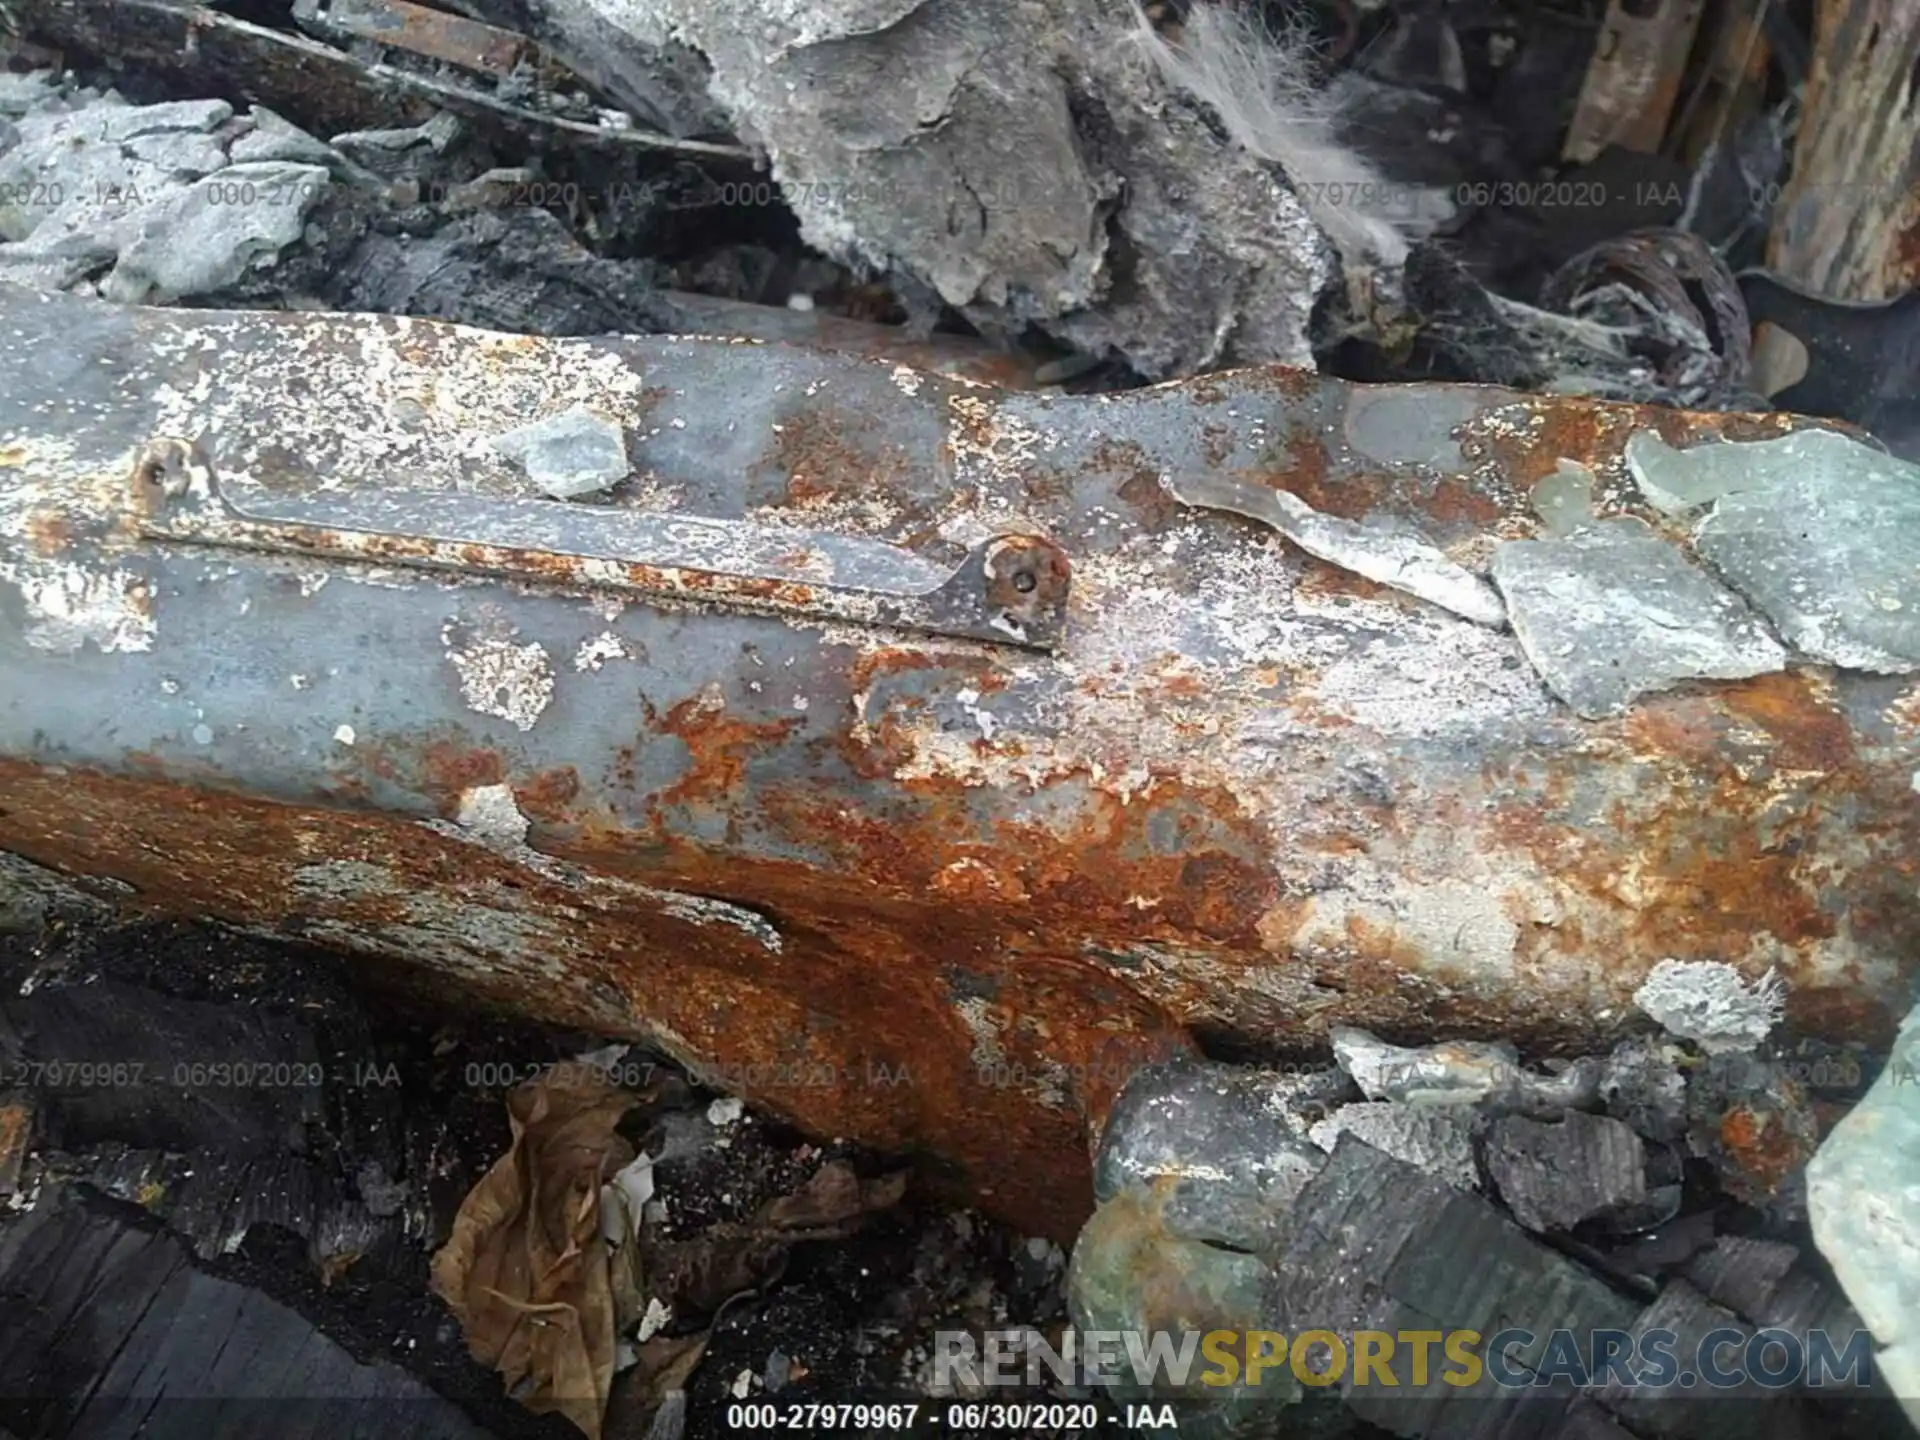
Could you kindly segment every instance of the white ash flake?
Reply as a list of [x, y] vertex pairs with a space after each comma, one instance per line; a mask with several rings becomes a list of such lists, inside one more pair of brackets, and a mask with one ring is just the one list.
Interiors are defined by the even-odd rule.
[[980, 730], [983, 739], [989, 741], [993, 739], [998, 723], [992, 714], [980, 707], [980, 692], [972, 689], [965, 689], [957, 692], [955, 699], [962, 709]]
[[524, 844], [530, 829], [530, 820], [519, 808], [511, 787], [504, 783], [469, 788], [461, 793], [456, 823], [477, 839], [494, 846], [510, 849]]
[[1683, 962], [1668, 958], [1654, 967], [1635, 994], [1635, 1004], [1671, 1034], [1694, 1041], [1708, 1054], [1745, 1052], [1757, 1048], [1780, 1020], [1784, 1004], [1785, 986], [1773, 969], [1751, 985], [1732, 966], [1715, 961]]
[[472, 710], [510, 721], [521, 731], [530, 731], [553, 698], [555, 674], [545, 650], [536, 642], [514, 644], [517, 631], [496, 616], [472, 628], [464, 644], [458, 643], [459, 622], [449, 622], [441, 631], [447, 659], [457, 670], [464, 700]]
[[636, 1333], [636, 1339], [643, 1344], [664, 1328], [672, 1320], [672, 1311], [656, 1297], [650, 1297], [647, 1306]]
[[611, 631], [606, 631], [581, 643], [574, 659], [574, 668], [579, 672], [599, 671], [607, 660], [629, 657], [629, 653], [623, 641]]
[[891, 379], [894, 385], [909, 397], [916, 397], [921, 387], [922, 378], [919, 372], [905, 366], [895, 366], [891, 373]]

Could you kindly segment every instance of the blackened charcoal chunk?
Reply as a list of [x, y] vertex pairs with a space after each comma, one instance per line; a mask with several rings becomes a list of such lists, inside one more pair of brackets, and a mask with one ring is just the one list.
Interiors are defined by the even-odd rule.
[[1640, 1137], [1619, 1120], [1572, 1111], [1557, 1123], [1510, 1116], [1495, 1122], [1487, 1141], [1487, 1164], [1501, 1197], [1522, 1224], [1538, 1232], [1566, 1231], [1607, 1212], [1642, 1204], [1647, 1200], [1645, 1149]]

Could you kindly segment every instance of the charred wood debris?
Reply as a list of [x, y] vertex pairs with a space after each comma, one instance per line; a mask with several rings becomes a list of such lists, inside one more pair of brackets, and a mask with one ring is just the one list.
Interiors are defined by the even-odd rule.
[[[1003, 384], [1102, 392], [1244, 364], [1302, 364], [1358, 381], [1465, 381], [1722, 412], [1788, 410], [1849, 422], [1920, 460], [1912, 202], [1920, 9], [1867, 0], [1319, 0], [1258, 6], [723, 0], [231, 0], [3, 0], [10, 63], [0, 77], [0, 282], [152, 305], [383, 312], [535, 335], [720, 333], [863, 350]], [[13, 1435], [277, 1432], [678, 1436], [722, 1433], [730, 1400], [967, 1395], [928, 1378], [935, 1328], [1164, 1326], [1148, 1271], [1171, 1266], [1243, 1328], [1425, 1326], [1462, 1296], [1490, 1324], [1551, 1290], [1566, 1326], [1873, 1329], [1889, 1356], [1910, 1355], [1920, 1265], [1864, 1276], [1876, 1191], [1916, 1197], [1912, 1024], [1889, 1052], [1799, 1041], [1778, 1026], [1777, 996], [1719, 966], [1672, 966], [1641, 988], [1641, 1035], [1606, 1054], [1531, 1064], [1500, 1044], [1397, 1045], [1339, 1030], [1332, 1059], [1235, 1055], [1143, 1072], [1117, 1106], [1095, 1166], [1099, 1211], [1072, 1254], [947, 1205], [936, 1176], [766, 1121], [660, 1058], [383, 991], [340, 959], [211, 932], [105, 929], [83, 895], [8, 915], [0, 1001], [0, 1431]], [[1512, 1405], [1427, 1410], [1336, 1387], [1271, 1414], [1190, 1417], [1254, 1433], [1417, 1436], [1894, 1433], [1906, 1422], [1886, 1395], [1698, 1401], [1595, 1387]], [[522, 464], [555, 497], [589, 494], [623, 471], [582, 419], [517, 437]], [[557, 1185], [600, 1202], [577, 1236], [530, 1196]], [[1881, 1139], [1854, 1137], [1808, 1165], [1841, 1118], [1873, 1109]], [[567, 1310], [565, 1337], [526, 1341], [527, 1311]], [[547, 1266], [502, 1301], [516, 1246]], [[262, 1078], [244, 1086], [193, 1058], [217, 1054]], [[1808, 1186], [1830, 1193], [1816, 1247]]]

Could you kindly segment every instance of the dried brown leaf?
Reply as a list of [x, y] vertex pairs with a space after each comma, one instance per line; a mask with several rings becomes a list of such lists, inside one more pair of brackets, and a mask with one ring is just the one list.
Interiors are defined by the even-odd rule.
[[590, 1440], [599, 1440], [615, 1361], [616, 1331], [614, 1289], [600, 1223], [601, 1185], [633, 1157], [632, 1147], [615, 1132], [622, 1117], [646, 1098], [610, 1085], [575, 1067], [556, 1067], [516, 1088], [507, 1098], [513, 1145], [468, 1194], [455, 1219], [449, 1239], [433, 1259], [433, 1289], [454, 1311], [475, 1359], [500, 1371], [511, 1392], [531, 1411], [564, 1413]]

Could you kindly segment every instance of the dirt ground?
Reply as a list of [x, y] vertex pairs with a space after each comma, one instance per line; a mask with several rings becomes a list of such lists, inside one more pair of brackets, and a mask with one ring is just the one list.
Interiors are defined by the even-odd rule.
[[[315, 1236], [274, 1218], [251, 1219], [202, 1264], [279, 1299], [364, 1362], [385, 1358], [416, 1374], [500, 1437], [567, 1437], [578, 1433], [559, 1415], [534, 1416], [506, 1395], [497, 1376], [470, 1358], [457, 1322], [429, 1289], [429, 1261], [468, 1188], [511, 1144], [504, 1096], [509, 1082], [593, 1049], [602, 1041], [463, 1011], [341, 957], [197, 928], [150, 927], [103, 932], [70, 930], [38, 941], [0, 936], [0, 995], [33, 999], [79, 990], [91, 1011], [132, 1004], [166, 1030], [175, 1003], [200, 1016], [241, 1007], [272, 1023], [291, 1016], [318, 1045], [329, 1078], [317, 1123], [309, 1116], [301, 1144], [238, 1172], [236, 1204], [271, 1214], [274, 1185], [314, 1184], [294, 1171], [316, 1167], [348, 1191], [370, 1162], [409, 1197], [389, 1233], [351, 1255], [314, 1264]], [[910, 1186], [905, 1200], [849, 1240], [796, 1245], [771, 1283], [728, 1304], [687, 1387], [686, 1436], [733, 1434], [729, 1405], [778, 1396], [782, 1404], [903, 1398], [938, 1405], [922, 1386], [935, 1329], [1062, 1322], [1065, 1255], [969, 1211], [949, 1209]], [[655, 1170], [658, 1222], [673, 1239], [696, 1238], [717, 1222], [744, 1221], [767, 1202], [796, 1190], [827, 1161], [844, 1160], [868, 1176], [900, 1166], [842, 1143], [815, 1143], [771, 1118], [694, 1087], [668, 1127], [673, 1142]], [[86, 1091], [70, 1085], [39, 1099], [38, 1135], [14, 1210], [48, 1179], [88, 1179], [114, 1147], [181, 1149], [200, 1155], [247, 1149], [244, 1127], [219, 1105], [192, 1111], [184, 1138], [179, 1115], [144, 1109], [131, 1091]], [[16, 1091], [36, 1060], [111, 1059], [99, 1034], [67, 1036], [46, 1011], [11, 1015], [7, 1055]], [[645, 1434], [645, 1412], [623, 1404], [617, 1376], [608, 1438]], [[661, 1333], [705, 1329], [711, 1315], [674, 1318]], [[623, 1063], [667, 1063], [629, 1051]]]

